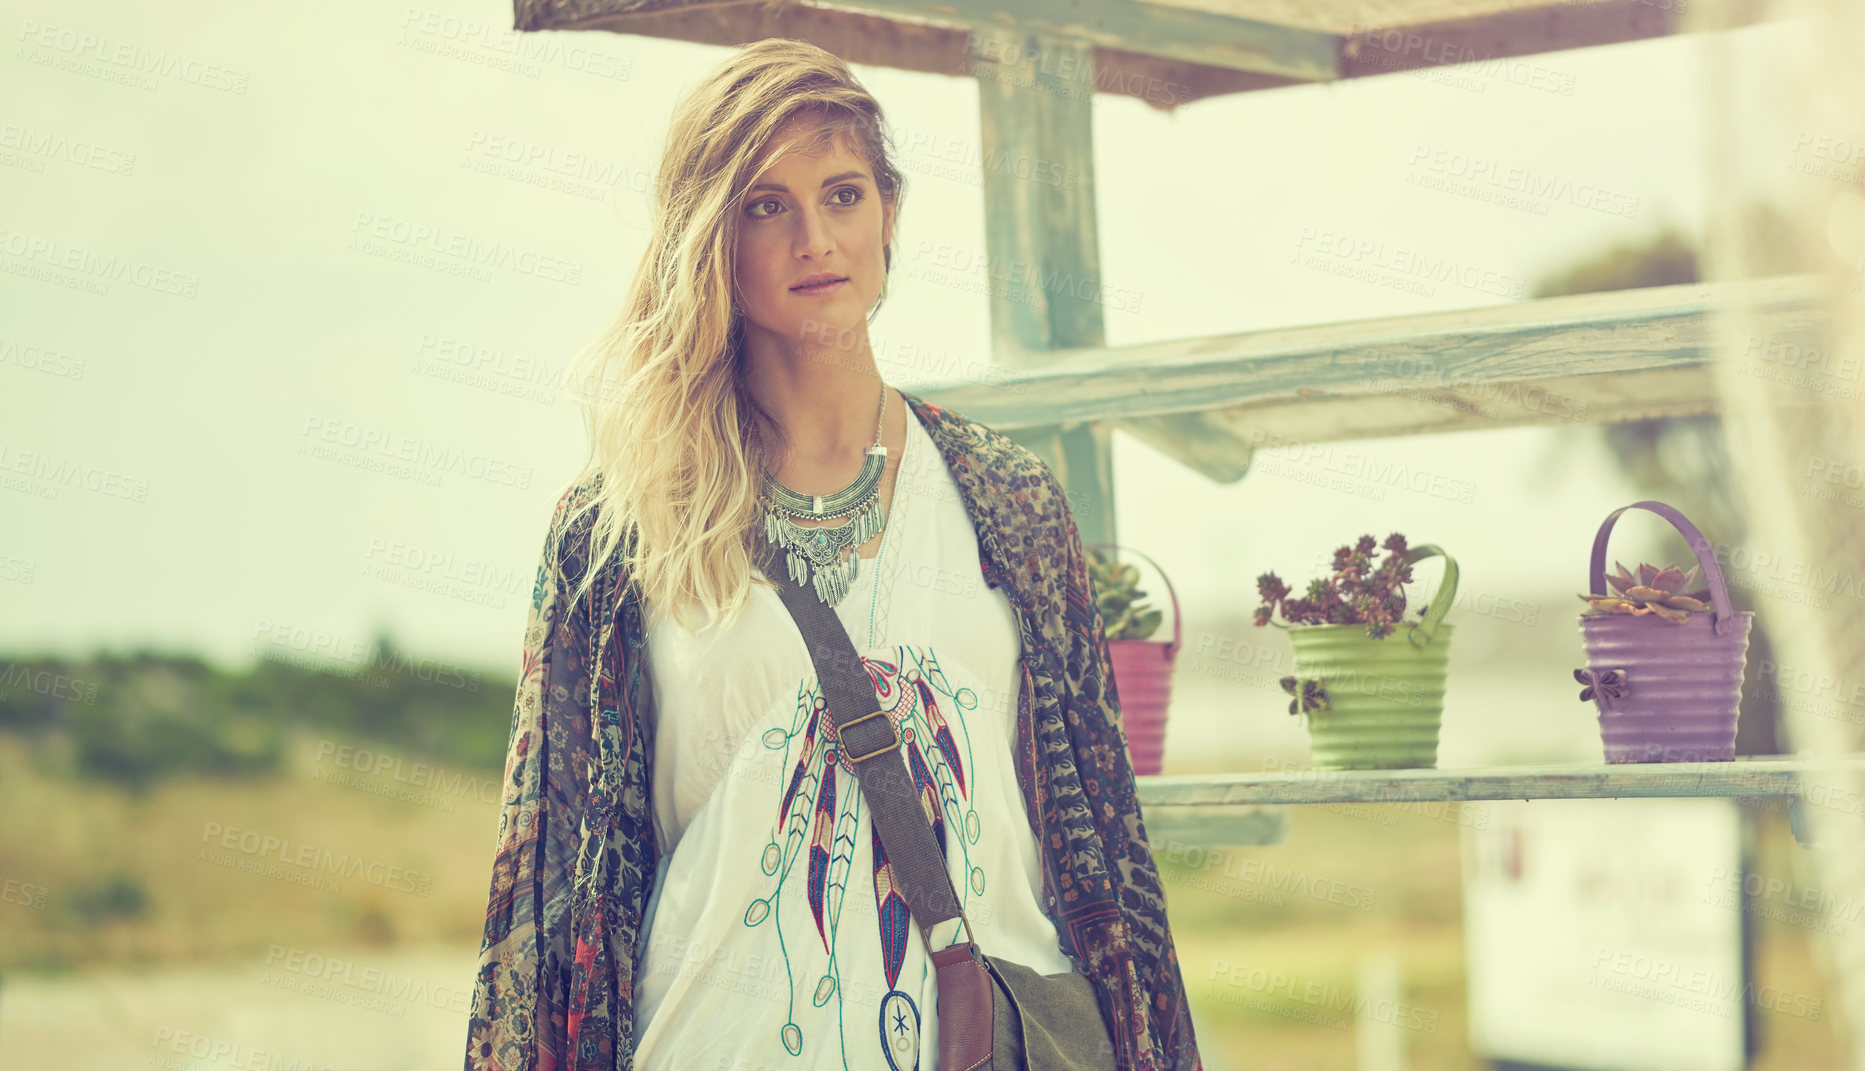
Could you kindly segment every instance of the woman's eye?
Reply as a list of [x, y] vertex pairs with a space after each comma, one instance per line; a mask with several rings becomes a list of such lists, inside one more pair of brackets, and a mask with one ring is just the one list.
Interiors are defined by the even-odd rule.
[[[866, 197], [859, 188], [852, 186], [843, 186], [831, 193], [832, 203], [840, 207], [849, 207], [861, 202]], [[767, 218], [783, 206], [777, 198], [768, 198], [748, 205], [747, 212], [755, 218]], [[776, 206], [772, 212], [762, 212], [758, 210], [766, 206]], [[844, 199], [843, 194], [851, 195]]]

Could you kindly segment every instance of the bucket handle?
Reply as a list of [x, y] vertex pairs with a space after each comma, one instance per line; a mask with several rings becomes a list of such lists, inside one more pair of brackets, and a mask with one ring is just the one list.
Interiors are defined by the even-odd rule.
[[1436, 544], [1423, 544], [1409, 549], [1402, 562], [1408, 566], [1427, 557], [1440, 556], [1444, 559], [1444, 579], [1423, 616], [1407, 633], [1409, 642], [1416, 648], [1421, 648], [1432, 642], [1441, 623], [1453, 604], [1459, 580], [1459, 569], [1455, 559]]
[[1163, 569], [1153, 559], [1136, 549], [1106, 542], [1091, 544], [1087, 549], [1091, 550], [1106, 547], [1129, 550], [1153, 566], [1167, 586], [1173, 610], [1173, 637], [1167, 649], [1167, 658], [1174, 657], [1181, 646], [1181, 618], [1178, 600], [1170, 580]]
[[1617, 518], [1629, 509], [1642, 508], [1655, 513], [1667, 520], [1684, 535], [1709, 584], [1713, 606], [1712, 630], [1715, 635], [1725, 635], [1734, 624], [1732, 606], [1723, 574], [1708, 541], [1692, 523], [1676, 509], [1661, 501], [1644, 500], [1617, 509], [1608, 514], [1597, 533], [1591, 556], [1589, 592], [1602, 594], [1607, 593], [1605, 574], [1608, 538]]

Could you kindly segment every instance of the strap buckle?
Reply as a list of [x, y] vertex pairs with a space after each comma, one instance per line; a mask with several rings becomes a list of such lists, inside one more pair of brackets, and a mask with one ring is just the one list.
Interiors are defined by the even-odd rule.
[[900, 747], [902, 740], [898, 725], [888, 718], [884, 711], [877, 709], [872, 712], [839, 724], [837, 728], [838, 740], [842, 740], [846, 751], [846, 733], [849, 728], [873, 718], [880, 717], [888, 727], [892, 738], [891, 742], [883, 744], [864, 754], [848, 756], [851, 762], [857, 764], [882, 753]]
[[[957, 918], [961, 921], [964, 937], [962, 943], [958, 938], [958, 933], [954, 933], [951, 942], [943, 949], [936, 950], [931, 947], [929, 934], [934, 927], [921, 928], [922, 942], [929, 956], [935, 951], [944, 951], [962, 944], [968, 947], [971, 959], [982, 967], [984, 963], [982, 950], [978, 946], [970, 926], [968, 918], [961, 907]], [[947, 919], [933, 925], [938, 927], [951, 920]]]

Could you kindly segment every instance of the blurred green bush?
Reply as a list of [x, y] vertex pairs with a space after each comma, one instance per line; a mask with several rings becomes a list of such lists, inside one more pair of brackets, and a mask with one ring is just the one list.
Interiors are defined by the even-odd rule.
[[0, 731], [32, 738], [48, 754], [64, 754], [67, 775], [140, 791], [170, 776], [263, 777], [279, 772], [292, 731], [305, 728], [395, 747], [410, 755], [495, 775], [502, 771], [516, 677], [494, 677], [402, 653], [387, 636], [379, 636], [360, 664], [329, 664], [262, 657], [246, 670], [227, 672], [193, 656], [142, 650], [126, 654], [105, 653], [83, 660], [0, 658]]

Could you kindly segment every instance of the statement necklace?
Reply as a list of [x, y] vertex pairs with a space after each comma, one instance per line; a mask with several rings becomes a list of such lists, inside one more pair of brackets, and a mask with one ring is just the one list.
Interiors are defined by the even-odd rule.
[[[762, 500], [765, 506], [765, 535], [769, 542], [785, 551], [789, 578], [798, 585], [811, 584], [821, 602], [833, 606], [841, 601], [859, 574], [860, 557], [855, 551], [884, 527], [887, 511], [878, 494], [888, 451], [880, 442], [887, 389], [883, 382], [877, 412], [876, 438], [857, 477], [846, 487], [829, 495], [804, 495], [787, 488], [766, 471]], [[829, 528], [819, 523], [808, 526], [796, 524], [797, 519], [819, 522], [849, 517], [847, 524]]]

